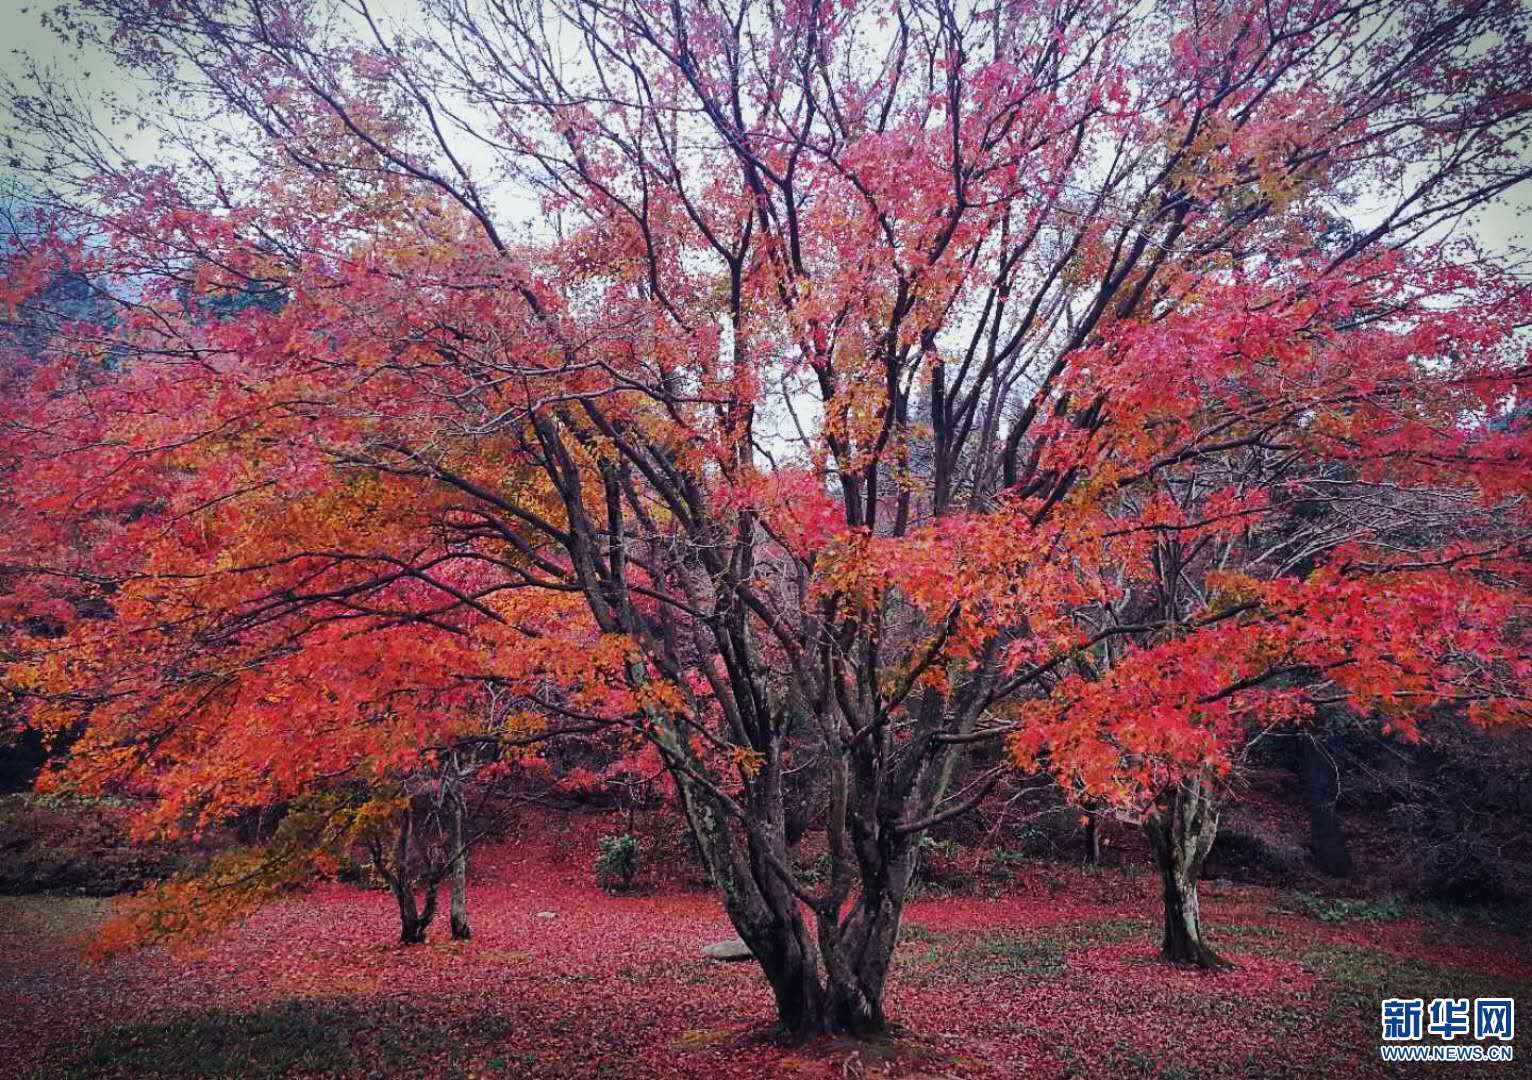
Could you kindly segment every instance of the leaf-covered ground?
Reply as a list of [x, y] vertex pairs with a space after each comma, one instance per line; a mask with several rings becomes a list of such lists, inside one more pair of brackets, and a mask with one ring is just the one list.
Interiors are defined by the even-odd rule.
[[888, 1040], [789, 1046], [769, 1031], [770, 997], [753, 964], [715, 965], [698, 956], [701, 945], [731, 932], [710, 896], [673, 889], [617, 899], [591, 885], [588, 837], [573, 835], [484, 852], [472, 893], [475, 940], [404, 949], [393, 943], [395, 913], [387, 894], [336, 885], [264, 909], [220, 937], [176, 952], [146, 951], [95, 970], [82, 964], [75, 940], [106, 912], [109, 900], [37, 897], [0, 899], [0, 1074], [24, 1076], [598, 1076], [1207, 1077], [1520, 1075], [1527, 1065], [1382, 1067], [1376, 1059], [1378, 997], [1501, 994], [1532, 1002], [1532, 948], [1509, 930], [1407, 917], [1383, 923], [1320, 917], [1291, 893], [1212, 884], [1204, 899], [1222, 951], [1239, 964], [1233, 973], [1203, 974], [1168, 970], [1155, 957], [1156, 889], [1148, 876], [1029, 865], [989, 896], [920, 900], [909, 909], [888, 1006], [901, 1025]]

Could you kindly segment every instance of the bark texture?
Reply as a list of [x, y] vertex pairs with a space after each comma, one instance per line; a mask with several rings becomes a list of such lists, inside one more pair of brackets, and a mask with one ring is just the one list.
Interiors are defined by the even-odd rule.
[[449, 842], [451, 846], [451, 859], [449, 865], [450, 903], [450, 919], [451, 937], [455, 940], [469, 940], [472, 936], [467, 910], [467, 856], [466, 807], [460, 795], [456, 795], [451, 799], [450, 814], [451, 826]]
[[1207, 945], [1201, 918], [1197, 887], [1202, 866], [1217, 834], [1218, 811], [1206, 783], [1195, 780], [1183, 783], [1161, 796], [1152, 813], [1145, 818], [1144, 827], [1162, 880], [1164, 908], [1163, 958], [1172, 963], [1206, 969], [1220, 969], [1232, 966]]
[[[913, 774], [900, 797], [880, 799], [878, 784], [858, 783], [849, 776], [858, 766], [855, 753], [842, 758], [830, 782], [830, 879], [819, 893], [809, 893], [791, 872], [791, 841], [779, 745], [769, 742], [765, 759], [740, 796], [746, 805], [729, 807], [715, 787], [698, 781], [692, 767], [677, 767], [684, 810], [735, 928], [750, 948], [772, 987], [780, 1026], [795, 1036], [874, 1033], [886, 1027], [883, 994], [922, 830], [908, 827], [919, 823], [918, 810], [934, 805], [945, 789], [945, 775]], [[860, 764], [870, 771], [884, 767], [871, 753]], [[677, 739], [669, 750], [684, 761], [686, 745]]]

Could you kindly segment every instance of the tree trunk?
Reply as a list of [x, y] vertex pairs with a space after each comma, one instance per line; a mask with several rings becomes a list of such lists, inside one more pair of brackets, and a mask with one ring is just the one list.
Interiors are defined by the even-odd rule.
[[788, 1033], [800, 1037], [845, 1034], [864, 1036], [882, 1031], [888, 1023], [882, 1006], [884, 986], [897, 940], [899, 917], [890, 898], [870, 906], [859, 901], [843, 922], [826, 913], [817, 919], [817, 940], [811, 939], [800, 915], [740, 932], [751, 945], [773, 989], [780, 1024]]
[[394, 890], [400, 907], [401, 923], [400, 943], [407, 945], [423, 944], [426, 940], [426, 932], [434, 915], [435, 899], [435, 888], [428, 891], [423, 907], [417, 909], [412, 889], [406, 884], [403, 888]]
[[1220, 969], [1232, 966], [1206, 945], [1199, 907], [1197, 885], [1202, 865], [1216, 835], [1218, 814], [1206, 785], [1193, 779], [1165, 793], [1157, 800], [1154, 810], [1144, 818], [1144, 827], [1162, 879], [1164, 907], [1164, 931], [1161, 954], [1169, 962], [1206, 969]]
[[427, 877], [423, 904], [417, 904], [409, 868], [409, 858], [413, 826], [413, 815], [408, 808], [401, 815], [392, 864], [384, 857], [381, 843], [374, 841], [370, 847], [375, 867], [389, 885], [399, 909], [401, 929], [400, 940], [405, 946], [425, 943], [427, 929], [435, 914], [439, 878]]
[[401, 928], [400, 943], [409, 945], [425, 943], [427, 930], [434, 917], [437, 900], [438, 885], [436, 881], [427, 881], [422, 904], [417, 904], [414, 890], [407, 874], [399, 873], [390, 877], [389, 882], [399, 908]]
[[1085, 828], [1085, 855], [1087, 864], [1091, 866], [1098, 866], [1101, 862], [1101, 846], [1097, 815], [1093, 813], [1088, 813]]
[[453, 798], [451, 816], [452, 827], [451, 831], [452, 857], [449, 868], [450, 896], [450, 918], [451, 936], [453, 940], [468, 940], [472, 937], [467, 912], [467, 851], [465, 821], [466, 810], [462, 798]]
[[838, 923], [834, 913], [821, 917], [821, 936], [835, 943], [827, 957], [828, 987], [830, 992], [828, 1030], [863, 1035], [882, 1031], [887, 1023], [883, 1007], [883, 992], [900, 931], [903, 904], [915, 867], [918, 851], [918, 835], [897, 853], [891, 852], [878, 874], [862, 879], [862, 892], [849, 916]]
[[732, 827], [715, 795], [682, 771], [675, 772], [687, 819], [715, 882], [722, 891], [725, 909], [741, 938], [748, 944], [773, 990], [779, 1023], [788, 1034], [802, 1038], [833, 1034], [871, 1035], [887, 1026], [881, 998], [897, 938], [900, 914], [914, 860], [915, 837], [886, 836], [878, 820], [859, 822], [852, 830], [858, 837], [855, 865], [860, 892], [844, 918], [846, 894], [833, 886], [814, 910], [812, 932], [805, 914], [809, 907], [784, 878], [790, 867], [787, 821], [782, 796], [780, 763], [774, 746], [747, 795], [752, 803], [752, 824]]
[[1339, 878], [1349, 877], [1354, 868], [1341, 827], [1337, 805], [1338, 793], [1338, 779], [1334, 762], [1323, 746], [1318, 732], [1300, 736], [1300, 767], [1311, 819], [1311, 852], [1317, 868], [1326, 875]]
[[750, 943], [773, 991], [779, 1024], [793, 1035], [806, 1036], [828, 1030], [824, 1023], [827, 1007], [826, 993], [820, 977], [818, 958], [800, 917], [796, 925], [777, 923], [753, 930], [745, 940]]

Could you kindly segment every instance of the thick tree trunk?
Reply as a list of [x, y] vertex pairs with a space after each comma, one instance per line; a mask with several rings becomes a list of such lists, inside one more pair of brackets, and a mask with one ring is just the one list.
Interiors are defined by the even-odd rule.
[[797, 926], [779, 923], [756, 929], [745, 940], [750, 943], [773, 991], [779, 1024], [789, 1033], [807, 1036], [823, 1031], [827, 1004], [826, 993], [820, 975], [818, 958], [800, 917]]
[[1101, 848], [1098, 818], [1096, 814], [1091, 813], [1087, 815], [1085, 829], [1085, 855], [1086, 863], [1091, 866], [1098, 866], [1101, 862]]
[[859, 904], [842, 923], [829, 916], [819, 920], [817, 940], [810, 939], [801, 916], [750, 929], [741, 927], [741, 933], [752, 946], [774, 992], [779, 1023], [787, 1032], [800, 1037], [841, 1034], [868, 1035], [884, 1030], [887, 1022], [882, 1006], [883, 990], [897, 940], [899, 920], [889, 903], [875, 909]]
[[1320, 741], [1318, 732], [1300, 738], [1300, 768], [1311, 818], [1311, 852], [1318, 870], [1327, 875], [1340, 878], [1349, 877], [1354, 868], [1341, 827], [1337, 805], [1338, 793], [1338, 779], [1334, 762]]
[[822, 920], [821, 937], [835, 942], [827, 957], [829, 1000], [829, 1031], [869, 1034], [884, 1030], [887, 1022], [883, 1007], [883, 992], [899, 935], [904, 901], [917, 857], [917, 846], [913, 843], [885, 863], [879, 875], [862, 881], [862, 893], [850, 915], [838, 924], [833, 916]]
[[471, 932], [467, 911], [467, 852], [465, 818], [465, 807], [461, 799], [454, 798], [451, 812], [452, 828], [451, 832], [452, 858], [449, 869], [450, 895], [450, 917], [451, 937], [455, 940], [470, 940]]
[[1164, 932], [1162, 942], [1162, 956], [1173, 963], [1210, 969], [1226, 967], [1227, 963], [1209, 948], [1203, 939], [1196, 880], [1161, 867], [1164, 898]]
[[[652, 735], [675, 780], [687, 822], [733, 924], [763, 970], [774, 992], [780, 1025], [792, 1035], [873, 1034], [886, 1027], [883, 998], [921, 835], [934, 821], [954, 771], [954, 746], [934, 736], [950, 733], [949, 705], [938, 691], [927, 690], [915, 710], [924, 750], [897, 754], [889, 724], [872, 715], [850, 724], [837, 717], [822, 717], [817, 729], [826, 741], [825, 767], [830, 788], [825, 827], [831, 871], [820, 892], [810, 891], [792, 875], [791, 843], [806, 822], [797, 820], [804, 795], [785, 800], [786, 771], [783, 759], [788, 728], [783, 715], [758, 711], [767, 694], [753, 692], [737, 699], [736, 733], [757, 755], [738, 792], [726, 794], [697, 755], [692, 735], [661, 710], [651, 710]], [[967, 704], [956, 734], [970, 732], [983, 711], [974, 701]], [[721, 638], [727, 649], [744, 657], [751, 651], [747, 637]], [[649, 682], [647, 671], [636, 662], [629, 665], [629, 681], [638, 688]], [[983, 785], [969, 802], [942, 811], [947, 817], [964, 812], [990, 789]]]
[[[786, 1032], [801, 1038], [832, 1034], [872, 1034], [886, 1026], [881, 996], [898, 929], [897, 906], [887, 901], [870, 906], [861, 898], [843, 922], [836, 917], [838, 909], [817, 914], [812, 931], [802, 902], [771, 867], [765, 852], [755, 845], [750, 862], [759, 870], [742, 890], [737, 882], [724, 886], [725, 906], [738, 932], [751, 948], [773, 990], [779, 1023]], [[787, 846], [783, 837], [780, 850], [770, 853], [786, 866]]]
[[785, 876], [790, 866], [787, 820], [781, 795], [781, 771], [773, 753], [760, 768], [751, 791], [753, 827], [731, 827], [717, 798], [680, 771], [677, 776], [687, 817], [735, 929], [751, 949], [773, 990], [779, 1023], [787, 1033], [802, 1038], [831, 1034], [869, 1035], [886, 1027], [881, 998], [897, 937], [902, 906], [914, 860], [914, 838], [883, 836], [879, 822], [861, 822], [851, 830], [858, 838], [854, 872], [861, 889], [851, 909], [842, 917], [846, 895], [834, 884], [809, 924], [805, 899], [793, 891]]
[[1202, 865], [1216, 835], [1218, 815], [1206, 786], [1194, 779], [1164, 794], [1143, 824], [1162, 879], [1164, 908], [1163, 958], [1173, 963], [1217, 970], [1231, 966], [1206, 944], [1199, 906], [1197, 885]]

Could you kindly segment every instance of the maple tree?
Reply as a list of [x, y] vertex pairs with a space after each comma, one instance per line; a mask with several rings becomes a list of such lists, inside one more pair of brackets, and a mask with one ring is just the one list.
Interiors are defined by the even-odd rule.
[[[48, 534], [18, 532], [18, 540], [52, 544], [56, 558], [40, 577], [25, 553], [9, 566], [11, 687], [33, 701], [29, 722], [69, 746], [68, 770], [43, 776], [40, 786], [87, 795], [126, 794], [143, 803], [134, 821], [140, 837], [198, 834], [244, 813], [277, 810], [284, 815], [269, 842], [223, 852], [201, 871], [147, 891], [101, 934], [98, 953], [226, 923], [260, 901], [337, 870], [359, 848], [399, 901], [401, 940], [418, 944], [435, 916], [438, 886], [449, 884], [451, 936], [469, 938], [466, 889], [467, 858], [479, 835], [473, 811], [539, 739], [519, 730], [489, 685], [462, 675], [465, 664], [421, 648], [407, 628], [381, 622], [354, 636], [305, 600], [282, 612], [222, 609], [227, 585], [206, 572], [204, 545], [167, 535], [155, 501], [169, 492], [144, 473], [119, 490], [120, 502], [102, 501], [96, 523], [72, 519], [62, 503], [27, 507], [17, 529], [46, 519], [64, 531]], [[313, 490], [303, 506], [289, 505], [254, 527], [243, 517], [230, 521], [226, 539], [271, 553], [272, 565], [244, 569], [273, 575], [257, 592], [312, 580], [313, 563], [288, 567], [361, 513], [380, 542], [395, 512], [393, 540], [407, 542], [410, 511], [386, 506], [386, 493], [350, 484]], [[11, 377], [48, 376], [37, 361], [105, 348], [113, 317], [75, 318], [79, 291], [102, 292], [81, 275], [52, 273], [17, 308], [11, 326]], [[146, 392], [137, 363], [118, 371], [119, 351], [94, 371], [98, 390], [122, 397], [97, 420], [136, 423], [127, 404]], [[222, 322], [250, 307], [277, 310], [259, 291], [201, 297], [197, 317]], [[209, 460], [196, 452], [159, 463], [158, 476], [178, 485]], [[73, 497], [61, 487], [48, 496]]]
[[[109, 166], [35, 98], [17, 103], [59, 208], [52, 232], [11, 252], [5, 302], [18, 312], [61, 267], [109, 284], [117, 320], [56, 336], [4, 411], [10, 617], [56, 620], [56, 635], [9, 667], [45, 727], [86, 726], [57, 782], [152, 793], [145, 827], [196, 827], [247, 803], [321, 786], [336, 770], [411, 773], [481, 726], [470, 703], [490, 687], [508, 703], [490, 735], [516, 740], [613, 729], [664, 764], [731, 918], [770, 981], [781, 1023], [794, 1032], [874, 1030], [922, 834], [977, 805], [1010, 768], [1048, 768], [1083, 799], [1145, 816], [1165, 875], [1169, 956], [1211, 964], [1197, 917], [1195, 875], [1216, 826], [1216, 794], [1253, 726], [1299, 720], [1331, 698], [1408, 733], [1431, 708], [1460, 708], [1486, 726], [1527, 722], [1527, 429], [1499, 422], [1526, 394], [1526, 287], [1451, 227], [1528, 177], [1528, 14], [1516, 0], [1231, 3], [612, 3], [430, 0], [399, 26], [359, 3], [87, 0], [69, 18], [158, 88], [150, 116], [178, 155], [150, 169]], [[803, 772], [819, 779], [829, 872], [811, 887], [789, 857]], [[973, 771], [970, 751], [1004, 741], [1006, 761]], [[87, 597], [110, 604], [110, 619], [81, 615]]]

